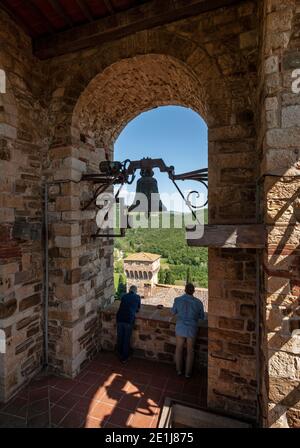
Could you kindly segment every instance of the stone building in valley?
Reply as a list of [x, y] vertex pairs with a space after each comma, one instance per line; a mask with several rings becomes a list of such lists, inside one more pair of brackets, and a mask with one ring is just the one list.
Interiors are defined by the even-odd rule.
[[[212, 409], [249, 420], [263, 427], [300, 427], [300, 356], [299, 352], [300, 304], [300, 203], [299, 196], [300, 148], [300, 0], [160, 0], [97, 2], [55, 1], [34, 2], [35, 7], [7, 0], [0, 3], [0, 60], [1, 80], [0, 103], [0, 331], [5, 337], [5, 350], [0, 350], [0, 401], [8, 401], [35, 375], [46, 366], [57, 375], [75, 378], [90, 359], [104, 347], [102, 338], [106, 309], [113, 302], [113, 238], [94, 238], [97, 208], [86, 207], [95, 190], [93, 183], [82, 180], [83, 173], [99, 173], [99, 161], [114, 159], [114, 142], [125, 125], [140, 113], [161, 105], [181, 105], [197, 111], [208, 125], [208, 174], [209, 182], [208, 223], [200, 240], [188, 243], [209, 248], [209, 285], [207, 335], [207, 404]], [[164, 345], [169, 323], [156, 321], [152, 334], [163, 329]], [[151, 323], [148, 318], [144, 337], [151, 337]], [[166, 345], [158, 351], [160, 362], [164, 360]], [[116, 5], [109, 11], [104, 7], [107, 3]], [[139, 348], [143, 350], [143, 340], [139, 339]], [[64, 7], [53, 9], [53, 3]]]
[[151, 295], [152, 291], [154, 287], [158, 282], [158, 274], [160, 270], [160, 260], [161, 256], [156, 254], [142, 252], [129, 255], [129, 256], [124, 259], [124, 269], [126, 276], [127, 280], [127, 284], [128, 290], [131, 285], [136, 285], [140, 294], [145, 294], [145, 287], [146, 285], [147, 294]]

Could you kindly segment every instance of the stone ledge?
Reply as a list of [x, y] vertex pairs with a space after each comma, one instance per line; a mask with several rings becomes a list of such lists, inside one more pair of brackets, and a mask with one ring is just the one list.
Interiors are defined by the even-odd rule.
[[[159, 322], [168, 322], [175, 325], [176, 321], [175, 317], [172, 313], [170, 308], [165, 308], [159, 309], [155, 306], [149, 305], [142, 305], [140, 310], [136, 316], [136, 323], [140, 320], [147, 320]], [[117, 313], [119, 306], [120, 301], [115, 301], [113, 304], [105, 308], [102, 312], [107, 315], [114, 315]], [[207, 328], [208, 324], [207, 317], [207, 312], [206, 315], [206, 320], [202, 321], [199, 321], [198, 326], [201, 327]]]
[[[176, 346], [175, 325], [175, 318], [172, 314], [170, 308], [159, 309], [150, 305], [142, 305], [135, 322], [131, 343], [135, 357], [144, 358], [165, 363], [173, 363]], [[102, 350], [114, 351], [116, 347], [116, 314], [120, 303], [117, 301], [102, 311], [101, 319], [102, 323], [100, 340]], [[199, 327], [195, 345], [195, 367], [199, 369], [207, 366], [208, 336], [207, 320], [199, 322]]]

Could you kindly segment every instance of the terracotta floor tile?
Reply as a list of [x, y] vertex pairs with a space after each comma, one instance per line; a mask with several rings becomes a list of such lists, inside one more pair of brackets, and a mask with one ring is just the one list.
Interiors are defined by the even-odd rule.
[[88, 416], [85, 421], [84, 426], [84, 428], [90, 428], [94, 429], [99, 428], [103, 428], [105, 424], [106, 423], [102, 423], [101, 420]]
[[89, 372], [86, 366], [80, 373], [76, 376], [75, 381], [81, 381], [84, 376]]
[[158, 416], [154, 416], [151, 423], [151, 428], [157, 428], [158, 426], [159, 421], [160, 417], [160, 415], [156, 415]]
[[70, 393], [65, 394], [57, 403], [58, 405], [71, 409], [80, 399], [81, 398], [77, 395], [75, 395], [70, 392]]
[[110, 372], [110, 367], [99, 362], [100, 361], [96, 361], [90, 363], [87, 368], [87, 371], [93, 373], [104, 375]]
[[84, 425], [86, 416], [82, 413], [75, 411], [71, 410], [61, 422], [60, 421], [59, 427], [66, 428], [80, 428]]
[[27, 410], [28, 400], [24, 398], [16, 397], [15, 397], [8, 403], [3, 407], [2, 412], [3, 413], [11, 415], [14, 415], [18, 417], [26, 418], [27, 414]]
[[49, 397], [50, 403], [55, 403], [61, 399], [67, 392], [63, 391], [62, 390], [51, 387], [49, 389]]
[[160, 413], [160, 405], [158, 404], [152, 404], [150, 400], [146, 397], [145, 398], [140, 400], [139, 404], [136, 409], [136, 413], [139, 414], [150, 417], [152, 417]]
[[131, 421], [130, 422], [130, 426], [134, 428], [151, 428], [151, 425], [153, 420], [153, 416], [147, 416], [137, 413], [136, 412], [133, 416]]
[[148, 387], [145, 394], [144, 398], [147, 399], [148, 403], [151, 405], [157, 405], [160, 401], [162, 397], [162, 393], [163, 393], [161, 389], [154, 388], [152, 387]]
[[132, 371], [134, 372], [127, 372], [125, 373], [126, 377], [127, 380], [134, 384], [139, 385], [148, 385], [151, 379], [151, 375], [137, 372]]
[[55, 376], [51, 376], [50, 378], [49, 376], [48, 382], [48, 386], [54, 387], [57, 382], [58, 382], [60, 378]]
[[55, 384], [55, 388], [58, 389], [65, 391], [70, 391], [74, 386], [74, 380], [63, 378], [59, 378], [57, 382]]
[[123, 427], [116, 425], [115, 425], [109, 422], [107, 422], [104, 427], [106, 428], [113, 429], [118, 429]]
[[136, 409], [138, 405], [141, 400], [141, 398], [133, 395], [125, 394], [121, 399], [118, 404], [118, 407], [123, 409], [128, 410], [134, 411]]
[[148, 386], [146, 385], [140, 385], [129, 382], [128, 382], [125, 390], [127, 394], [133, 394], [133, 395], [142, 397], [145, 393], [147, 389]]
[[95, 418], [99, 419], [103, 423], [108, 420], [110, 416], [114, 409], [114, 407], [112, 406], [110, 406], [104, 403], [96, 403], [94, 407], [89, 411], [88, 415]]
[[29, 386], [28, 386], [30, 390], [43, 388], [49, 385], [49, 381], [51, 380], [51, 376], [39, 376], [35, 378], [34, 378], [30, 381]]
[[106, 377], [104, 384], [104, 386], [108, 386], [114, 382], [117, 381], [122, 380], [123, 376], [121, 372], [122, 371], [115, 371], [111, 370]]
[[[81, 379], [80, 381], [84, 383], [86, 383], [92, 385], [97, 384], [99, 381], [99, 374], [91, 372], [88, 371]], [[100, 378], [101, 380], [101, 377]]]
[[61, 406], [55, 405], [50, 409], [50, 419], [51, 425], [53, 425], [58, 426], [59, 424], [62, 420], [70, 411], [70, 409]]
[[0, 428], [26, 428], [27, 426], [26, 419], [24, 418], [9, 415], [0, 413]]
[[76, 411], [86, 413], [84, 414], [89, 415], [93, 408], [97, 403], [95, 400], [92, 400], [88, 398], [83, 397], [74, 405], [72, 409]]
[[163, 389], [166, 387], [168, 380], [168, 378], [164, 376], [158, 376], [152, 375], [151, 380], [150, 378], [149, 386], [151, 387], [160, 388], [158, 389]]
[[30, 428], [49, 428], [50, 426], [50, 419], [49, 412], [44, 412], [44, 413], [36, 415], [30, 418], [28, 418], [27, 425]]
[[171, 392], [180, 393], [183, 391], [184, 383], [183, 381], [173, 379], [169, 379], [165, 388], [166, 391]]
[[20, 390], [14, 397], [15, 398], [19, 398], [28, 399], [29, 393], [29, 387], [25, 387], [25, 388]]
[[49, 387], [47, 386], [45, 386], [41, 388], [34, 388], [30, 390], [29, 391], [29, 396], [28, 394], [29, 402], [30, 402], [39, 400], [47, 398], [48, 400], [49, 396]]
[[84, 396], [84, 398], [90, 398], [91, 400], [95, 400], [99, 401], [101, 397], [106, 391], [107, 390], [106, 387], [102, 386], [98, 387], [98, 385], [94, 386], [91, 386], [91, 387]]
[[123, 378], [115, 377], [115, 379], [113, 381], [106, 385], [107, 390], [115, 390], [121, 392], [125, 392], [128, 383], [127, 379]]
[[124, 393], [119, 391], [111, 390], [107, 389], [102, 395], [100, 393], [98, 398], [97, 396], [97, 400], [104, 403], [115, 406], [120, 400], [124, 395]]
[[197, 383], [195, 381], [193, 382], [188, 382], [184, 383], [184, 384], [183, 388], [182, 393], [189, 395], [198, 395], [200, 392], [201, 388], [201, 384]]
[[109, 419], [109, 423], [111, 423], [115, 425], [117, 425], [124, 428], [128, 426], [130, 423], [132, 416], [132, 412], [129, 410], [125, 410], [118, 407], [115, 407], [112, 412]]
[[196, 403], [206, 406], [207, 396], [207, 388], [206, 373], [196, 374], [189, 380], [178, 378], [173, 365], [163, 365], [146, 360], [132, 358], [125, 366], [121, 364], [115, 354], [100, 353], [74, 380], [51, 376], [47, 377], [39, 376], [34, 379], [9, 402], [0, 406], [0, 427], [26, 427], [28, 418], [28, 425], [32, 427], [65, 427], [73, 428], [82, 427], [92, 428], [103, 427], [109, 428], [140, 427], [156, 427], [165, 397], [183, 400], [190, 403]]
[[27, 415], [28, 419], [30, 419], [35, 416], [42, 413], [50, 411], [49, 410], [50, 403], [48, 399], [43, 399], [33, 402], [29, 403], [27, 411]]
[[195, 395], [185, 394], [181, 394], [181, 400], [185, 402], [193, 404], [197, 404], [198, 402], [198, 397], [195, 393]]
[[77, 395], [83, 397], [88, 391], [91, 387], [89, 384], [81, 382], [76, 382], [75, 381], [74, 386], [70, 391], [71, 394]]

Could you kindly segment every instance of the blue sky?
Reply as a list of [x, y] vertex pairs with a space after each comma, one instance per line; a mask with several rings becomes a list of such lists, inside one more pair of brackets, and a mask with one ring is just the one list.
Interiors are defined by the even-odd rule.
[[[163, 106], [141, 114], [131, 121], [122, 131], [115, 144], [115, 160], [123, 161], [128, 158], [132, 160], [137, 160], [143, 157], [162, 158], [167, 165], [174, 165], [176, 174], [201, 168], [208, 167], [207, 154], [207, 127], [205, 123], [199, 115], [190, 109], [176, 106]], [[155, 170], [155, 178], [157, 179], [160, 193], [167, 193], [171, 194], [176, 192], [175, 188], [165, 173]], [[182, 190], [198, 189], [196, 191], [204, 191], [199, 183], [186, 181], [178, 183]], [[128, 191], [135, 191], [136, 181], [133, 185], [128, 187]]]

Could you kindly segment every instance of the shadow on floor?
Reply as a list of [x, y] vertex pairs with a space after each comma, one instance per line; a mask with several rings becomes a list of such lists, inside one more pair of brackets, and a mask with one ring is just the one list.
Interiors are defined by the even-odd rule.
[[39, 376], [33, 379], [28, 386], [6, 404], [0, 404], [0, 428], [35, 427], [96, 428], [155, 428], [158, 423], [159, 415], [166, 396], [194, 404], [206, 406], [207, 379], [205, 370], [196, 374], [189, 380], [177, 376], [173, 366], [140, 359], [133, 358], [125, 365], [121, 364], [113, 353], [101, 352], [74, 380], [51, 376]]

